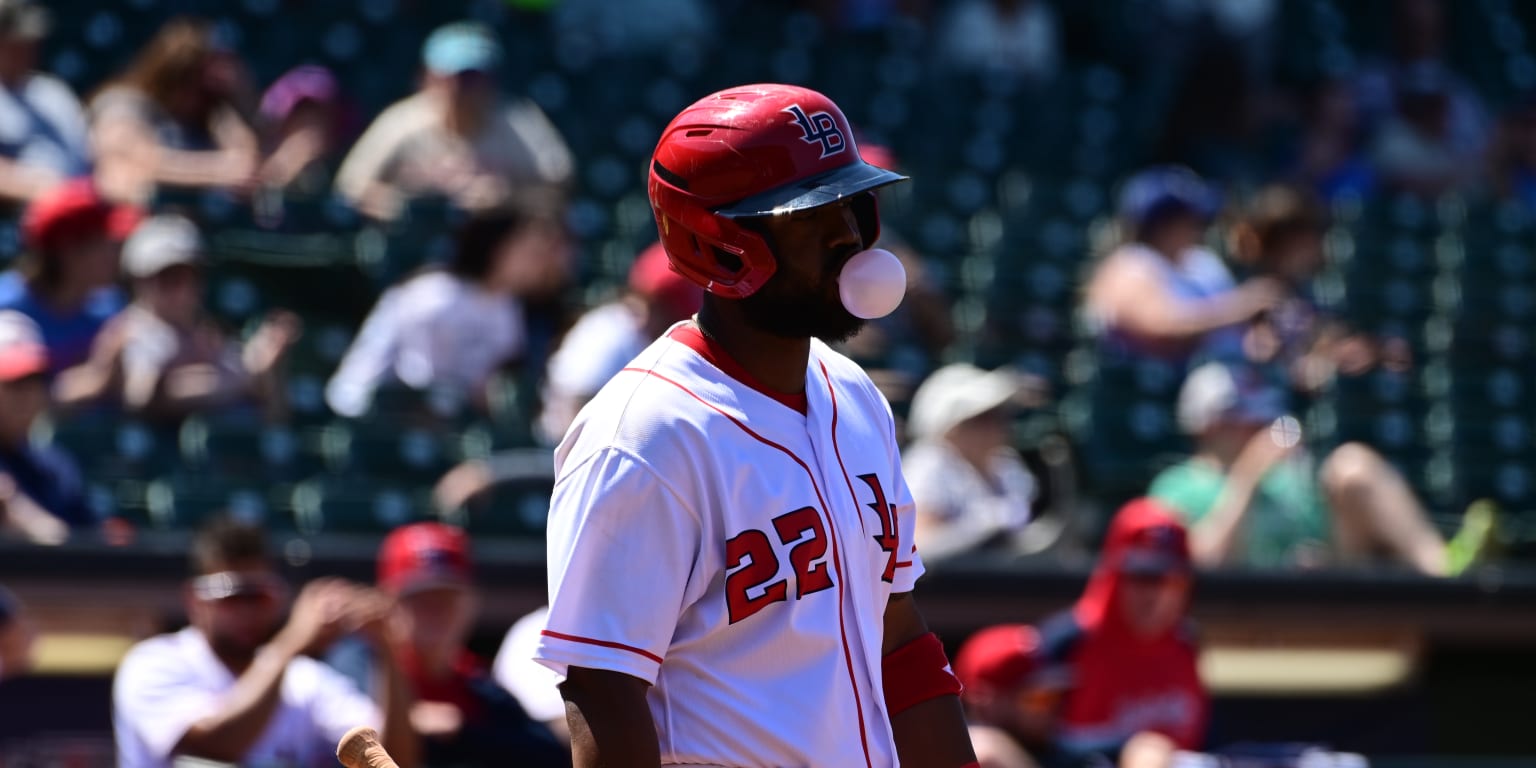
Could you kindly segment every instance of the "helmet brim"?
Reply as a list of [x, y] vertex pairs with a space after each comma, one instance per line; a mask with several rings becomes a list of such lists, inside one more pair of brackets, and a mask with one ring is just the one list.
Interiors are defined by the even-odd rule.
[[880, 167], [857, 161], [830, 171], [779, 187], [718, 208], [714, 213], [730, 218], [770, 216], [831, 204], [852, 195], [908, 180], [908, 177]]

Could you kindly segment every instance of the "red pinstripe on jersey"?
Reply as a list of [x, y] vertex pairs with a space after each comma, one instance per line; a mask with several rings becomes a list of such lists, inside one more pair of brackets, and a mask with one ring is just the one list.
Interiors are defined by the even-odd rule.
[[[837, 583], [839, 631], [849, 683], [853, 694], [858, 717], [861, 745], [866, 762], [866, 768], [873, 768], [868, 743], [867, 727], [865, 723], [862, 702], [854, 671], [851, 650], [848, 642], [844, 616], [844, 598], [846, 590], [835, 528], [830, 512], [815, 476], [808, 464], [791, 450], [761, 435], [718, 406], [706, 400], [681, 383], [669, 377], [647, 368], [627, 367], [622, 371], [642, 373], [674, 386], [703, 405], [718, 413], [755, 440], [786, 455], [804, 470], [818, 498], [819, 508], [825, 512], [833, 540], [833, 568]], [[674, 339], [686, 338], [674, 331]]]
[[553, 638], [568, 641], [627, 651], [644, 657], [658, 664], [663, 662], [662, 658], [643, 649], [621, 643], [567, 634], [546, 629], [541, 631], [542, 635]]

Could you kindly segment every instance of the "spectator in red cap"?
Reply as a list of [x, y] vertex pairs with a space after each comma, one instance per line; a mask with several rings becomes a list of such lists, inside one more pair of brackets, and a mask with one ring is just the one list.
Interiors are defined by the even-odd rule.
[[409, 718], [423, 742], [425, 766], [501, 766], [514, 759], [519, 766], [569, 766], [569, 755], [544, 726], [529, 719], [515, 699], [493, 680], [485, 664], [465, 647], [475, 619], [477, 596], [473, 586], [467, 538], [462, 530], [437, 523], [419, 523], [396, 529], [382, 543], [378, 565], [379, 587], [397, 600], [396, 621], [404, 642], [394, 650], [416, 697]]
[[662, 245], [655, 243], [640, 253], [629, 270], [627, 291], [617, 299], [588, 310], [569, 331], [550, 360], [546, 372], [543, 410], [540, 419], [540, 430], [548, 443], [558, 442], [578, 411], [614, 374], [675, 323], [685, 319], [698, 310], [702, 300], [702, 290], [672, 269]]
[[0, 310], [0, 529], [37, 543], [56, 544], [67, 538], [69, 528], [88, 526], [96, 520], [86, 503], [80, 471], [71, 458], [54, 447], [39, 447], [28, 438], [34, 421], [42, 414], [48, 403], [47, 383], [48, 355], [34, 322], [14, 310]]
[[1030, 753], [1043, 754], [1048, 747], [1055, 723], [1055, 710], [1060, 698], [1059, 686], [1048, 685], [1040, 673], [1042, 664], [1038, 632], [1029, 625], [1009, 624], [986, 628], [969, 638], [955, 658], [954, 669], [964, 686], [962, 697], [966, 710], [973, 744], [981, 765], [987, 768], [1032, 768], [1037, 765]]
[[115, 286], [120, 245], [137, 223], [138, 213], [133, 209], [108, 203], [87, 180], [75, 180], [54, 188], [35, 199], [24, 214], [21, 229], [26, 252], [16, 269], [0, 275], [0, 309], [14, 309], [35, 321], [50, 354], [50, 375], [85, 361], [98, 331], [125, 303]]
[[[1101, 557], [1084, 594], [1073, 608], [1041, 623], [1037, 636], [1018, 626], [988, 629], [969, 641], [957, 656], [956, 671], [966, 689], [966, 702], [972, 721], [985, 727], [977, 747], [982, 766], [1029, 765], [1008, 760], [1012, 747], [1026, 747], [1044, 765], [1077, 765], [1096, 759], [1110, 759], [1122, 766], [1168, 766], [1178, 750], [1199, 750], [1204, 744], [1210, 703], [1197, 669], [1198, 650], [1186, 614], [1193, 574], [1186, 531], [1175, 516], [1148, 498], [1129, 502], [1112, 521]], [[995, 757], [983, 756], [983, 747], [996, 745]]]

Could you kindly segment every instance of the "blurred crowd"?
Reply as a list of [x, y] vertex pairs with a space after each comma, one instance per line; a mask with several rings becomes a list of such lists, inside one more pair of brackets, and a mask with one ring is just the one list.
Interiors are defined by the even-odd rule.
[[[959, 363], [951, 302], [928, 260], [890, 220], [885, 244], [905, 262], [911, 283], [904, 307], [846, 343], [903, 414], [904, 467], [917, 504], [918, 546], [931, 563], [985, 551], [1009, 558], [1076, 544], [1100, 563], [1080, 603], [1041, 626], [1010, 625], [982, 631], [956, 657], [983, 766], [1078, 765], [1093, 755], [1131, 765], [1165, 765], [1202, 746], [1209, 712], [1184, 614], [1194, 573], [1207, 568], [1311, 569], [1390, 562], [1431, 576], [1453, 576], [1498, 553], [1500, 516], [1491, 504], [1473, 504], [1454, 533], [1438, 529], [1403, 474], [1370, 445], [1354, 441], [1320, 450], [1301, 433], [1307, 404], [1334, 379], [1415, 366], [1409, 343], [1335, 318], [1313, 294], [1335, 206], [1375, 195], [1480, 196], [1536, 209], [1536, 92], [1498, 111], [1449, 63], [1445, 2], [1395, 0], [1381, 55], [1340, 65], [1300, 92], [1274, 82], [1277, 2], [1162, 1], [1143, 3], [1150, 34], [1124, 52], [1151, 88], [1173, 94], [1146, 168], [1120, 183], [1111, 230], [1085, 276], [1079, 315], [1104, 366], [1154, 361], [1183, 382], [1170, 408], [1190, 450], [1164, 462], [1106, 528], [1064, 545], [1061, 501], [1019, 425], [1062, 395], [1028, 372]], [[212, 412], [278, 424], [288, 417], [285, 358], [306, 329], [296, 315], [278, 310], [240, 332], [220, 326], [206, 304], [210, 233], [164, 200], [166, 189], [215, 190], [247, 205], [268, 197], [341, 201], [372, 221], [389, 222], [423, 200], [455, 210], [450, 253], [406, 275], [381, 294], [324, 388], [324, 404], [339, 418], [364, 417], [384, 392], [411, 391], [474, 413], [489, 410], [493, 378], [512, 366], [537, 378], [535, 439], [550, 447], [604, 382], [659, 333], [697, 310], [700, 291], [670, 269], [658, 245], [634, 254], [623, 291], [587, 305], [568, 298], [580, 290], [569, 208], [580, 163], [548, 115], [499, 75], [506, 50], [487, 26], [457, 21], [425, 35], [419, 80], [379, 115], [361, 115], [332, 71], [306, 63], [265, 84], [254, 82], [237, 48], [200, 19], [169, 20], [117, 76], [82, 95], [40, 67], [38, 49], [58, 20], [34, 0], [0, 0], [0, 209], [19, 219], [24, 254], [0, 282], [0, 527], [25, 540], [51, 544], [103, 523], [69, 454], [29, 438], [44, 413], [120, 413], [161, 425]], [[186, 601], [192, 628], [141, 643], [119, 669], [115, 714], [121, 766], [165, 765], [173, 752], [226, 761], [306, 763], [355, 722], [376, 723], [401, 763], [490, 764], [509, 751], [559, 764], [564, 717], [551, 682], [526, 659], [536, 615], [514, 626], [493, 669], [463, 650], [476, 605], [464, 533], [432, 522], [395, 530], [383, 544], [376, 587], [323, 581], [303, 586], [281, 624], [286, 588], [276, 577], [259, 530], [224, 521], [199, 534]], [[941, 66], [1028, 89], [1059, 77], [1067, 31], [1059, 5], [1031, 0], [962, 0], [952, 3], [832, 0], [804, 4], [834, 30], [877, 29], [898, 17], [928, 22]], [[646, 49], [708, 35], [718, 10], [701, 1], [565, 2], [552, 9], [551, 24], [612, 51]], [[515, 455], [457, 466], [435, 488], [438, 506], [456, 510], [524, 468]], [[0, 591], [0, 673], [22, 663], [28, 627], [12, 600]], [[866, 159], [889, 168], [901, 160], [871, 140]]]

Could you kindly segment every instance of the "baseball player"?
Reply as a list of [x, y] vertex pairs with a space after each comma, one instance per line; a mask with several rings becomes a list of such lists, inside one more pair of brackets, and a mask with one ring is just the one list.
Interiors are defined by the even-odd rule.
[[562, 675], [576, 766], [908, 766], [956, 768], [975, 764], [958, 700], [959, 687], [937, 638], [929, 632], [910, 594], [924, 567], [912, 547], [913, 503], [901, 473], [890, 408], [863, 371], [827, 346], [896, 308], [905, 279], [896, 257], [872, 248], [880, 231], [874, 190], [905, 178], [862, 161], [841, 109], [820, 93], [788, 85], [752, 85], [720, 91], [688, 107], [667, 126], [650, 163], [649, 195], [671, 265], [707, 292], [698, 316], [674, 326], [631, 362], [584, 407], [556, 451], [557, 478], [547, 536], [551, 606], [534, 658]]

